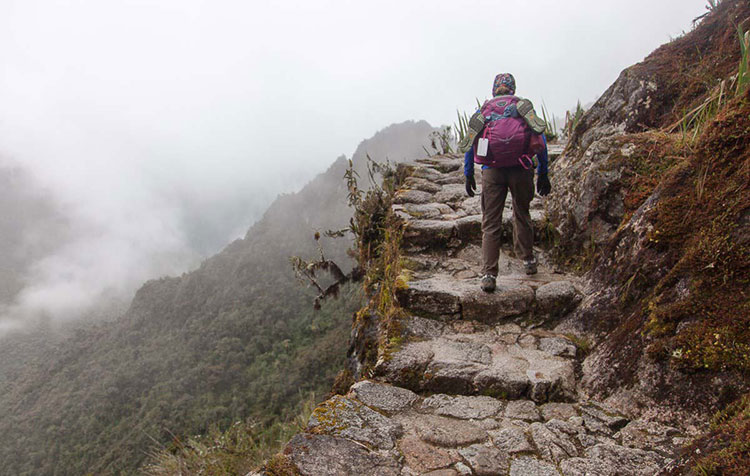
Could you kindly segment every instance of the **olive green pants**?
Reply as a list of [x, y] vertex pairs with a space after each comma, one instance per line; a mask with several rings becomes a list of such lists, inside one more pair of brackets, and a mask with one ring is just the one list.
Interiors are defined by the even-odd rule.
[[513, 218], [513, 241], [516, 257], [525, 260], [530, 260], [534, 258], [533, 249], [533, 226], [529, 211], [530, 203], [534, 196], [534, 169], [526, 169], [520, 167], [488, 168], [482, 170], [481, 206], [483, 214], [482, 229], [483, 273], [498, 276], [498, 262], [502, 238], [502, 218], [506, 198], [509, 190], [512, 198]]

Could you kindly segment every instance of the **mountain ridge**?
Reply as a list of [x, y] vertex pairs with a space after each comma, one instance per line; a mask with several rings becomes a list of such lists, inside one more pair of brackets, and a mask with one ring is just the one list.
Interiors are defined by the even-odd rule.
[[[36, 363], [8, 376], [0, 402], [0, 459], [5, 463], [0, 474], [124, 474], [135, 472], [157, 440], [166, 445], [177, 435], [185, 436], [206, 431], [211, 423], [227, 426], [234, 421], [256, 417], [263, 426], [297, 413], [297, 407], [310, 393], [325, 394], [345, 358], [349, 316], [360, 300], [355, 289], [344, 289], [344, 300], [327, 306], [315, 315], [310, 306], [311, 292], [300, 288], [288, 259], [293, 254], [317, 254], [312, 227], [343, 228], [349, 217], [343, 173], [344, 160], [340, 158], [299, 192], [280, 196], [243, 239], [236, 240], [191, 272], [148, 281], [139, 289], [123, 317], [112, 322], [89, 325], [52, 344], [36, 345], [34, 335], [14, 341], [14, 347], [4, 345], [4, 355], [32, 356]], [[434, 129], [425, 122], [408, 121], [385, 130], [372, 144], [386, 144], [392, 157], [404, 157], [427, 144], [427, 135]], [[331, 255], [346, 260], [347, 242], [323, 244]]]

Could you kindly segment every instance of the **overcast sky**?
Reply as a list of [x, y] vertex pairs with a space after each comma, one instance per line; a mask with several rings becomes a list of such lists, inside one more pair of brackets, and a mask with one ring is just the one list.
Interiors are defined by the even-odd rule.
[[[216, 240], [197, 244], [188, 234], [185, 215], [210, 227], [214, 216], [234, 209], [241, 218], [223, 242], [241, 235], [277, 193], [297, 189], [341, 154], [352, 154], [358, 142], [391, 123], [423, 118], [434, 125], [453, 123], [456, 109], [469, 110], [489, 93], [494, 74], [510, 70], [517, 77], [518, 93], [560, 115], [578, 101], [591, 102], [614, 81], [622, 69], [638, 61], [662, 43], [690, 28], [692, 19], [704, 12], [705, 0], [378, 1], [120, 0], [0, 0], [0, 162], [14, 162], [28, 169], [64, 206], [87, 239], [67, 246], [67, 255], [55, 256], [53, 270], [38, 266], [39, 280], [83, 275], [88, 285], [110, 286], [124, 275], [130, 284], [155, 274], [177, 272], [188, 257], [217, 251]], [[63, 296], [72, 291], [64, 286], [55, 292]], [[75, 293], [85, 294], [91, 290], [83, 285]], [[107, 267], [91, 272], [104, 261]]]

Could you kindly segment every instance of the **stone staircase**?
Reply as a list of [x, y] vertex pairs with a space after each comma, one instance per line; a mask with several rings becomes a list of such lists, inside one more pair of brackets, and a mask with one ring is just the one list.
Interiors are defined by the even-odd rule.
[[[573, 309], [583, 297], [577, 278], [558, 273], [541, 258], [539, 273], [531, 277], [524, 275], [521, 263], [503, 250], [497, 291], [489, 295], [479, 289], [481, 226], [480, 197], [466, 198], [459, 156], [443, 156], [419, 160], [398, 195], [393, 209], [407, 222], [403, 250], [412, 275], [407, 288], [400, 291], [397, 299], [410, 316], [402, 323], [403, 343], [376, 365], [372, 379], [354, 383], [346, 396], [336, 396], [321, 404], [313, 413], [306, 431], [294, 437], [284, 449], [285, 458], [303, 475], [425, 475], [600, 476], [658, 475], [673, 459], [684, 439], [678, 429], [647, 421], [631, 420], [603, 404], [582, 398], [577, 390], [577, 376], [583, 356], [573, 339], [550, 330], [553, 321]], [[534, 226], [542, 233], [543, 208], [540, 199], [532, 203]], [[509, 204], [504, 217], [509, 244], [512, 236], [512, 212]]]

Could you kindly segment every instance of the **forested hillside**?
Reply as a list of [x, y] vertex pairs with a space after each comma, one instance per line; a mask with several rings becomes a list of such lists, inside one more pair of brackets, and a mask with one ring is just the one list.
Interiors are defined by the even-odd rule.
[[[359, 292], [353, 288], [344, 290], [343, 299], [326, 305], [316, 314], [310, 305], [312, 293], [304, 289], [295, 278], [289, 262], [290, 255], [313, 256], [317, 251], [313, 231], [340, 228], [348, 223], [344, 174], [348, 162], [342, 157], [298, 193], [280, 196], [247, 234], [188, 274], [149, 281], [138, 291], [127, 313], [113, 322], [82, 326], [62, 337], [49, 330], [9, 336], [2, 341], [2, 355], [9, 358], [0, 363], [0, 471], [1, 475], [133, 474], [154, 446], [168, 445], [174, 436], [200, 434], [211, 425], [224, 427], [237, 420], [254, 419], [266, 426], [297, 412], [298, 404], [313, 391], [322, 398], [330, 388], [333, 377], [344, 365], [352, 312], [359, 307]], [[409, 122], [388, 127], [358, 148], [352, 159], [358, 164], [368, 154], [376, 159], [403, 160], [421, 154], [432, 127], [424, 122]], [[346, 261], [347, 241], [324, 243], [329, 256]], [[13, 361], [12, 368], [2, 364]]]

